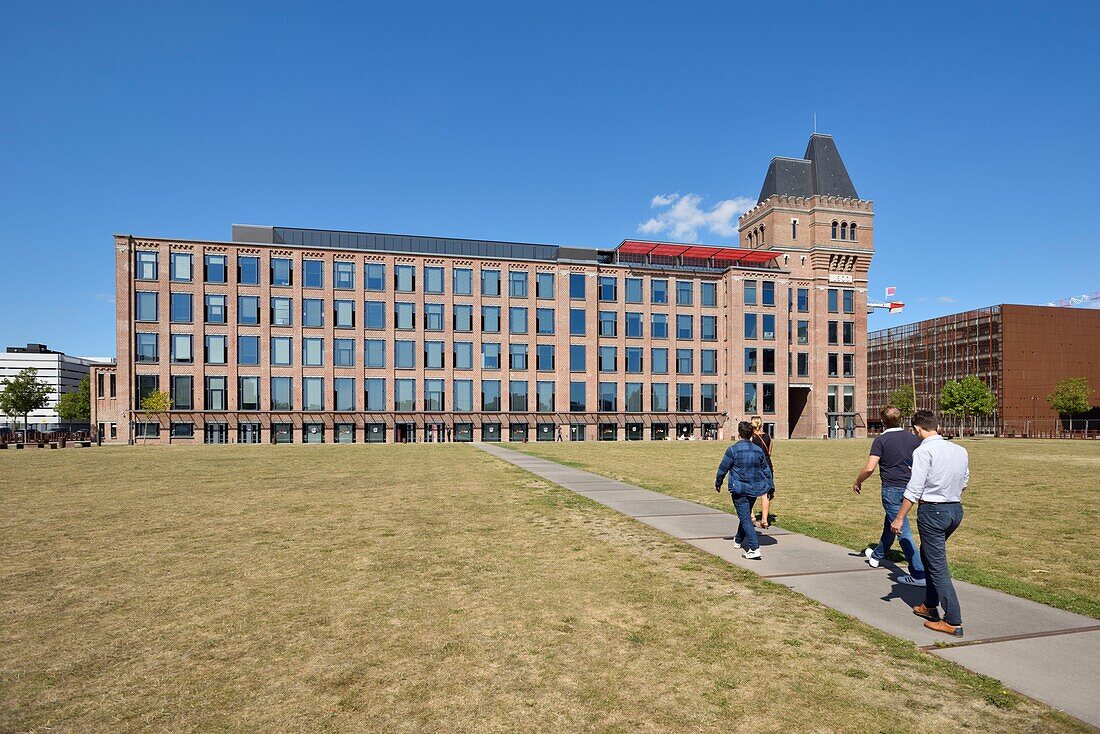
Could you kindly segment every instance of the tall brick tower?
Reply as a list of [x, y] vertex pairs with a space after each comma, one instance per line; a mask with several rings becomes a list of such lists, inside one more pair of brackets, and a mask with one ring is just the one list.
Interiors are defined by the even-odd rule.
[[802, 158], [774, 157], [770, 163], [756, 206], [739, 218], [740, 246], [781, 251], [780, 268], [790, 273], [776, 285], [787, 288], [790, 343], [787, 396], [776, 396], [787, 405], [787, 432], [791, 437], [866, 436], [867, 304], [868, 271], [873, 254], [873, 202], [858, 195], [831, 135], [814, 133]]

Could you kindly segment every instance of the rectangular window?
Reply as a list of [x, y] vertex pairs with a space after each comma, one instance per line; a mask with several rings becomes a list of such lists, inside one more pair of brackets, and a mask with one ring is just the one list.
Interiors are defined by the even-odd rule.
[[700, 411], [710, 413], [717, 412], [717, 384], [704, 383], [700, 385]]
[[302, 366], [323, 366], [324, 338], [305, 338], [302, 340], [303, 346]]
[[227, 378], [224, 376], [209, 376], [205, 378], [205, 391], [204, 410], [227, 410]]
[[135, 293], [135, 320], [142, 321], [154, 322], [158, 320], [158, 301], [156, 292], [143, 292], [139, 291]]
[[513, 334], [524, 334], [528, 333], [528, 310], [524, 307], [509, 307], [509, 332]]
[[775, 385], [771, 383], [764, 383], [762, 386], [762, 412], [765, 414], [773, 414], [776, 412], [775, 389]]
[[617, 347], [598, 347], [598, 360], [599, 364], [598, 368], [600, 372], [616, 372], [618, 368], [617, 365]]
[[138, 363], [156, 363], [158, 360], [158, 334], [154, 333], [139, 333], [135, 333], [135, 361]]
[[499, 297], [501, 293], [500, 270], [481, 270], [481, 296]]
[[455, 304], [453, 316], [453, 330], [457, 332], [472, 332], [472, 322], [473, 306], [469, 304]]
[[584, 336], [586, 332], [586, 313], [584, 309], [570, 309], [569, 313], [570, 335], [579, 336]]
[[569, 296], [571, 300], [585, 300], [586, 296], [586, 276], [582, 273], [571, 273], [569, 277]]
[[255, 376], [243, 376], [238, 378], [238, 391], [237, 400], [238, 410], [260, 410], [260, 378]]
[[260, 348], [258, 336], [246, 335], [239, 335], [237, 339], [237, 351], [238, 365], [254, 366], [260, 364]]
[[193, 409], [193, 377], [189, 375], [183, 376], [175, 375], [170, 377], [170, 390], [171, 406], [173, 410], [189, 410]]
[[700, 337], [702, 341], [717, 341], [717, 317], [713, 316], [703, 315], [701, 319]]
[[569, 348], [569, 368], [571, 372], [586, 372], [586, 345], [571, 344]]
[[194, 337], [186, 333], [174, 333], [171, 338], [172, 340], [172, 361], [178, 364], [189, 364], [195, 361], [195, 355], [193, 351], [194, 343]]
[[355, 340], [348, 338], [336, 338], [334, 341], [333, 360], [336, 367], [353, 367], [355, 360]]
[[471, 412], [474, 410], [473, 405], [473, 384], [472, 380], [454, 380], [453, 385], [454, 394], [453, 397], [453, 410], [457, 412]]
[[402, 412], [412, 412], [416, 410], [416, 381], [412, 379], [395, 379], [395, 411]]
[[158, 253], [154, 251], [135, 251], [135, 279], [140, 280], [158, 280]]
[[397, 302], [395, 305], [395, 329], [410, 330], [415, 328], [415, 304], [407, 302]]
[[758, 320], [756, 314], [746, 313], [744, 316], [744, 339], [755, 339], [758, 337], [757, 326]]
[[501, 347], [500, 343], [482, 342], [482, 369], [496, 370], [500, 370], [500, 363]]
[[227, 335], [206, 335], [204, 349], [204, 363], [209, 364], [221, 365], [227, 363]]
[[668, 383], [656, 382], [651, 385], [651, 405], [650, 410], [653, 412], [668, 412]]
[[676, 408], [677, 412], [694, 412], [694, 394], [693, 385], [689, 383], [678, 383], [676, 386]]
[[222, 324], [226, 323], [226, 307], [227, 297], [224, 295], [219, 295], [207, 294], [204, 299], [204, 322], [210, 324]]
[[439, 341], [427, 341], [423, 343], [423, 366], [429, 370], [443, 370], [443, 342]]
[[424, 304], [424, 329], [427, 331], [444, 331], [444, 305], [439, 303]]
[[797, 323], [797, 330], [796, 335], [798, 344], [807, 344], [809, 340], [809, 322], [806, 320], [799, 320]]
[[614, 312], [602, 311], [598, 313], [598, 333], [600, 337], [615, 337], [617, 334], [617, 314]]
[[669, 372], [668, 357], [668, 348], [653, 348], [651, 351], [651, 365], [653, 374], [666, 374]]
[[482, 306], [482, 322], [481, 329], [483, 333], [499, 333], [501, 329], [500, 322], [500, 306]]
[[828, 345], [839, 345], [839, 322], [835, 321], [828, 321]]
[[555, 295], [554, 278], [554, 273], [550, 272], [540, 272], [536, 274], [536, 298], [541, 299], [554, 299]]
[[238, 296], [237, 312], [238, 322], [239, 325], [259, 325], [259, 296]]
[[745, 280], [743, 284], [743, 301], [745, 306], [753, 306], [757, 305], [757, 280]]
[[677, 363], [676, 374], [689, 375], [694, 373], [693, 364], [694, 351], [690, 349], [676, 349], [676, 365]]
[[522, 371], [528, 369], [528, 345], [524, 344], [509, 344], [509, 370]]
[[453, 342], [453, 364], [455, 369], [460, 370], [469, 370], [473, 369], [473, 346], [472, 342]]
[[676, 338], [682, 340], [688, 340], [693, 339], [693, 316], [686, 314], [678, 314], [676, 320]]
[[472, 295], [472, 269], [466, 268], [454, 268], [452, 274], [453, 295]]
[[270, 305], [270, 324], [273, 326], [288, 326], [292, 324], [292, 300], [289, 298], [271, 298]]
[[806, 288], [797, 288], [797, 310], [801, 313], [809, 313], [809, 290]]
[[844, 354], [842, 359], [843, 369], [843, 377], [855, 377], [855, 365], [854, 363], [855, 355], [851, 354]]
[[626, 312], [625, 317], [625, 336], [628, 338], [643, 338], [643, 314], [639, 312]]
[[843, 305], [843, 312], [847, 314], [851, 314], [855, 313], [855, 294], [854, 290], [847, 289], [843, 291], [842, 301]]
[[552, 381], [540, 381], [536, 383], [536, 412], [555, 412], [555, 383]]
[[204, 279], [206, 283], [217, 284], [223, 284], [228, 282], [227, 263], [227, 255], [205, 255], [204, 260]]
[[501, 408], [501, 386], [499, 380], [483, 380], [481, 385], [482, 399], [482, 411], [500, 412]]
[[442, 379], [427, 379], [425, 382], [425, 394], [424, 407], [426, 411], [440, 412], [445, 410], [445, 381]]
[[750, 415], [758, 412], [757, 387], [757, 383], [744, 383], [744, 399], [743, 403], [745, 413]]
[[715, 375], [718, 373], [717, 364], [717, 350], [711, 349], [704, 349], [700, 351], [700, 373], [707, 375]]
[[364, 410], [376, 412], [385, 410], [386, 397], [385, 378], [366, 378], [364, 381]]
[[688, 281], [676, 280], [676, 305], [681, 306], [689, 306], [693, 305], [693, 285], [692, 281]]
[[409, 340], [396, 340], [394, 343], [394, 365], [396, 369], [416, 369], [415, 356], [416, 342]]
[[323, 288], [323, 261], [314, 259], [304, 259], [302, 263], [303, 277], [303, 287], [308, 288]]
[[271, 364], [277, 366], [289, 366], [291, 363], [292, 347], [292, 339], [289, 337], [271, 337]]
[[271, 410], [292, 410], [292, 378], [288, 377], [271, 377]]
[[616, 277], [602, 276], [598, 280], [598, 300], [604, 302], [613, 302], [617, 301], [617, 281]]
[[414, 292], [415, 288], [415, 266], [409, 265], [395, 265], [394, 270], [394, 276], [395, 290], [398, 292]]
[[430, 294], [442, 294], [444, 291], [444, 268], [440, 267], [424, 267], [424, 292]]
[[385, 367], [386, 342], [382, 339], [367, 339], [364, 343], [364, 359], [366, 368], [372, 368], [376, 369]]
[[528, 275], [526, 271], [509, 271], [508, 276], [508, 287], [509, 297], [518, 298], [526, 298], [528, 294]]
[[303, 377], [303, 410], [323, 410], [324, 379], [320, 377]]
[[627, 347], [625, 351], [625, 371], [632, 374], [641, 373], [643, 370], [643, 348], [639, 347]]
[[346, 377], [338, 377], [333, 379], [334, 385], [334, 398], [333, 409], [337, 411], [351, 411], [355, 410], [355, 379]]
[[776, 374], [776, 353], [774, 349], [766, 348], [762, 350], [762, 372], [765, 374]]
[[827, 294], [827, 304], [829, 313], [839, 313], [839, 308], [838, 299], [839, 293], [838, 289], [828, 289]]
[[536, 346], [536, 371], [554, 371], [555, 367], [555, 346], [552, 344], [540, 344]]
[[385, 303], [380, 301], [365, 301], [364, 316], [365, 323], [364, 324], [365, 328], [371, 330], [380, 330], [385, 329]]
[[626, 303], [643, 303], [643, 280], [640, 278], [625, 278], [624, 283], [624, 295]]
[[292, 285], [292, 260], [284, 258], [272, 258], [270, 262], [270, 284], [274, 286], [288, 286]]
[[355, 263], [348, 261], [336, 261], [333, 266], [334, 274], [333, 273], [335, 289], [347, 290], [354, 289], [355, 285]]
[[320, 299], [303, 299], [302, 308], [302, 326], [312, 328], [320, 328], [324, 327], [323, 312], [324, 301]]
[[668, 279], [651, 279], [650, 283], [651, 295], [651, 302], [654, 304], [668, 304]]
[[752, 348], [746, 348], [744, 351], [745, 358], [744, 367], [744, 372], [748, 374], [755, 374], [758, 370], [758, 349], [754, 347]]
[[515, 412], [528, 410], [528, 383], [525, 381], [520, 381], [512, 380], [509, 385], [509, 410]]
[[191, 323], [193, 320], [192, 307], [192, 295], [189, 293], [170, 293], [170, 321], [174, 323]]
[[334, 303], [334, 311], [335, 327], [343, 329], [348, 328], [354, 328], [355, 324], [355, 302], [350, 300], [336, 300]]
[[854, 322], [843, 322], [843, 344], [847, 346], [851, 346], [855, 345], [855, 326]]
[[[105, 396], [104, 373], [98, 373], [96, 383], [97, 381], [97, 392], [96, 394], [98, 399], [104, 399]], [[102, 427], [100, 430], [100, 434], [102, 434]]]
[[796, 372], [797, 376], [804, 377], [809, 375], [809, 354], [805, 353], [798, 353], [796, 356]]
[[554, 323], [555, 321], [555, 309], [551, 308], [538, 308], [536, 311], [536, 333], [542, 335], [551, 335], [555, 333]]
[[639, 413], [643, 411], [643, 383], [639, 382], [628, 382], [625, 384], [624, 397], [624, 408], [626, 412]]
[[836, 353], [829, 353], [827, 362], [828, 368], [827, 375], [831, 377], [839, 376], [839, 355]]
[[570, 412], [586, 412], [586, 383], [583, 381], [571, 381], [569, 390], [570, 408]]
[[611, 382], [598, 382], [598, 411], [603, 412], [617, 412], [617, 383]]
[[766, 340], [774, 340], [776, 337], [775, 328], [776, 318], [775, 314], [763, 314], [761, 318], [762, 324], [762, 337]]
[[773, 307], [776, 305], [775, 298], [775, 283], [772, 281], [762, 281], [761, 286], [761, 298], [762, 306], [767, 307]]
[[380, 292], [385, 290], [385, 265], [382, 263], [365, 263], [365, 290], [375, 292]]
[[184, 253], [174, 252], [169, 254], [170, 268], [170, 280], [178, 282], [191, 282], [193, 277], [192, 272], [193, 256], [189, 253]]
[[700, 284], [700, 295], [701, 305], [705, 307], [717, 307], [717, 284], [713, 282], [704, 282]]
[[135, 408], [141, 410], [141, 404], [148, 395], [159, 389], [159, 375], [136, 375], [137, 388], [135, 394]]
[[651, 317], [651, 338], [656, 339], [668, 339], [668, 314], [660, 313], [653, 313]]
[[259, 273], [260, 265], [258, 257], [252, 256], [238, 256], [237, 261], [237, 276], [239, 285], [259, 285], [260, 278]]
[[855, 407], [854, 404], [854, 386], [847, 385], [843, 387], [843, 412], [850, 413], [854, 412]]

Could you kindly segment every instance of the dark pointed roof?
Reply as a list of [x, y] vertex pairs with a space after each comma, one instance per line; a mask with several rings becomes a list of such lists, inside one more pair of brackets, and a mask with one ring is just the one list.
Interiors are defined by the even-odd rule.
[[758, 201], [762, 201], [773, 195], [802, 196], [823, 195], [858, 198], [856, 191], [833, 139], [831, 135], [815, 133], [810, 137], [803, 159], [777, 157], [772, 159], [762, 187]]

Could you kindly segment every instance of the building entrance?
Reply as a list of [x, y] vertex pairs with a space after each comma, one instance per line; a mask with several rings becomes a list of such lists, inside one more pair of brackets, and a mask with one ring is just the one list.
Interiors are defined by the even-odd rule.
[[228, 443], [228, 425], [224, 423], [206, 423], [204, 430], [204, 443], [209, 444], [223, 444]]
[[243, 423], [238, 426], [238, 443], [245, 444], [252, 444], [260, 442], [260, 424], [254, 423]]
[[394, 428], [395, 432], [395, 443], [404, 443], [415, 442], [415, 424], [409, 423], [397, 423]]

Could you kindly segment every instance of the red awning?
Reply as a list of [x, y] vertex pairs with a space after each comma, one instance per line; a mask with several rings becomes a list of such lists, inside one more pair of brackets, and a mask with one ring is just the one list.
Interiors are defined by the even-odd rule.
[[637, 255], [656, 255], [668, 257], [681, 257], [747, 265], [757, 265], [769, 262], [779, 257], [781, 253], [767, 250], [747, 250], [742, 248], [679, 244], [630, 240], [625, 240], [616, 248], [619, 253]]

